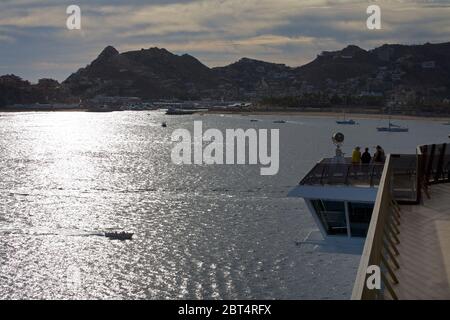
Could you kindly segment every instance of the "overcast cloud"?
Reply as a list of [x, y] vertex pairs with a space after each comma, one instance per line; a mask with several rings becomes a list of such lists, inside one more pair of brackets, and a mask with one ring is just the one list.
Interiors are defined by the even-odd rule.
[[[337, 50], [349, 44], [355, 44], [368, 49], [387, 43], [421, 44], [427, 42], [450, 42], [450, 1], [415, 1], [387, 0], [383, 1], [327, 0], [133, 0], [126, 1], [112, 0], [40, 0], [3, 0], [0, 4], [0, 74], [13, 73], [33, 81], [43, 77], [51, 77], [62, 80], [94, 59], [105, 46], [113, 45], [120, 51], [137, 50], [141, 48], [163, 47], [177, 54], [190, 53], [209, 66], [219, 66], [233, 62], [242, 57], [248, 57], [297, 66], [312, 60], [321, 50]], [[366, 28], [366, 7], [374, 2], [382, 7], [382, 30], [372, 31]], [[82, 31], [70, 31], [66, 29], [66, 7], [71, 4], [78, 4], [82, 10]]]

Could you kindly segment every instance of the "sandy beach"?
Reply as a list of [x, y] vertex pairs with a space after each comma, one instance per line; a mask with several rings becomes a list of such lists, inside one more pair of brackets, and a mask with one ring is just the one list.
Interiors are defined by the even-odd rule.
[[[269, 115], [290, 116], [294, 115], [298, 116], [313, 117], [342, 118], [344, 115], [340, 112], [323, 112], [301, 111], [234, 111], [230, 111], [218, 110], [216, 111], [208, 111], [207, 113], [231, 114], [248, 115]], [[402, 120], [417, 120], [436, 121], [443, 122], [450, 121], [450, 116], [424, 116], [402, 115], [398, 115], [394, 114], [390, 116], [393, 119]], [[347, 113], [346, 116], [349, 119], [387, 119], [390, 115], [386, 114], [356, 113]]]

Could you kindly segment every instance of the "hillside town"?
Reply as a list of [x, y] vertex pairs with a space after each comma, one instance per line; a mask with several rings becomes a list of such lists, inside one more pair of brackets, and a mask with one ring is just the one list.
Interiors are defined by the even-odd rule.
[[[175, 55], [164, 49], [153, 48], [121, 53], [111, 46], [106, 47], [92, 63], [74, 73], [61, 83], [52, 79], [42, 79], [33, 84], [15, 75], [0, 76], [0, 108], [14, 110], [47, 110], [86, 109], [107, 106], [122, 110], [135, 110], [154, 109], [163, 103], [173, 104], [183, 102], [189, 107], [248, 110], [307, 110], [325, 111], [345, 109], [349, 112], [375, 112], [423, 116], [450, 115], [450, 43], [411, 46], [397, 45], [384, 45], [369, 51], [351, 45], [339, 51], [323, 51], [310, 63], [297, 68], [245, 58], [225, 67], [209, 68], [190, 55]], [[246, 102], [247, 108], [239, 107], [241, 102]]]

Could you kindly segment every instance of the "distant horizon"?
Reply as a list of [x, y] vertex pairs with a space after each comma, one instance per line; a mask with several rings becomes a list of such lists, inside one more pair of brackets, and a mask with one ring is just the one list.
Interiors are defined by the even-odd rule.
[[242, 60], [247, 59], [267, 63], [283, 65], [293, 69], [302, 67], [312, 62], [316, 59], [317, 55], [324, 51], [331, 52], [340, 51], [350, 46], [356, 46], [368, 52], [386, 45], [414, 46], [419, 46], [428, 44], [433, 45], [440, 45], [450, 43], [450, 39], [449, 41], [440, 42], [436, 42], [412, 43], [409, 44], [405, 43], [384, 43], [380, 45], [373, 47], [369, 49], [351, 43], [344, 45], [341, 49], [333, 50], [323, 50], [317, 53], [315, 57], [305, 63], [296, 66], [285, 64], [285, 63], [263, 60], [247, 56], [244, 56], [227, 64], [223, 65], [214, 66], [210, 66], [194, 55], [188, 52], [177, 53], [171, 51], [166, 48], [156, 46], [144, 48], [127, 50], [123, 51], [118, 50], [116, 46], [112, 45], [108, 45], [104, 46], [92, 60], [84, 65], [76, 68], [64, 78], [60, 79], [49, 77], [39, 77], [33, 81], [24, 77], [19, 74], [13, 73], [0, 73], [0, 76], [11, 75], [17, 76], [26, 81], [28, 81], [32, 84], [37, 84], [39, 80], [44, 79], [51, 79], [56, 80], [60, 83], [66, 80], [69, 76], [78, 71], [78, 70], [87, 66], [93, 61], [108, 47], [112, 47], [117, 50], [121, 54], [132, 52], [138, 52], [142, 50], [156, 49], [161, 50], [165, 50], [175, 55], [179, 56], [188, 55], [193, 57], [199, 61], [204, 65], [211, 69], [229, 66]]

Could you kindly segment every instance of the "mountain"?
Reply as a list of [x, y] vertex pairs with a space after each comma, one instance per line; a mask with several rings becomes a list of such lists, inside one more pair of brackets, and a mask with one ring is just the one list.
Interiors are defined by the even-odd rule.
[[217, 87], [218, 81], [212, 70], [190, 55], [175, 55], [164, 49], [153, 48], [121, 53], [114, 48], [108, 45], [91, 64], [71, 75], [64, 83], [74, 94], [82, 96], [108, 95], [123, 96], [136, 96], [144, 98], [191, 98], [198, 97]]
[[192, 99], [198, 98], [257, 99], [270, 96], [275, 97], [296, 96], [312, 92], [324, 92], [328, 94], [349, 95], [362, 92], [374, 92], [382, 94], [397, 88], [417, 91], [422, 94], [432, 91], [445, 95], [450, 92], [450, 43], [440, 44], [408, 45], [387, 45], [368, 51], [351, 44], [339, 51], [325, 51], [318, 55], [316, 59], [303, 66], [294, 68], [284, 65], [244, 58], [232, 64], [223, 67], [209, 68], [190, 55], [175, 55], [164, 49], [153, 48], [121, 53], [109, 46], [88, 66], [71, 75], [64, 83], [76, 95], [87, 97], [98, 95], [138, 96], [144, 98], [169, 98]]
[[375, 72], [379, 64], [377, 60], [373, 58], [369, 52], [354, 45], [350, 45], [342, 50], [331, 52], [326, 51], [321, 53], [314, 61], [296, 69], [295, 71], [297, 79], [311, 83], [319, 86], [326, 85], [326, 80], [331, 79], [335, 81], [341, 82], [354, 77], [360, 77]]
[[264, 98], [295, 98], [291, 104], [299, 104], [302, 100], [305, 105], [321, 100], [319, 104], [364, 104], [368, 102], [360, 97], [368, 96], [379, 105], [391, 101], [405, 105], [434, 104], [450, 100], [450, 41], [449, 43], [413, 45], [386, 44], [371, 50], [366, 50], [354, 45], [345, 46], [342, 50], [321, 52], [312, 62], [299, 67], [294, 67], [245, 58], [224, 67], [209, 68], [194, 57], [187, 54], [176, 55], [162, 48], [151, 48], [121, 53], [112, 46], [107, 47], [88, 65], [69, 76], [61, 85], [47, 78], [39, 85], [33, 85], [12, 75], [0, 77], [0, 104], [63, 101], [66, 97], [72, 101], [94, 97], [98, 95], [112, 96], [139, 97], [145, 99], [191, 99], [260, 100]]
[[330, 52], [323, 52], [312, 62], [296, 69], [296, 78], [300, 81], [305, 81], [321, 89], [329, 88], [331, 83], [344, 83], [351, 80], [360, 82], [359, 87], [351, 89], [385, 91], [397, 87], [407, 87], [411, 89], [422, 90], [440, 87], [450, 88], [450, 42], [441, 44], [430, 44], [409, 46], [405, 45], [384, 45], [371, 51], [367, 51], [356, 46], [349, 46], [340, 51]]
[[260, 95], [264, 96], [269, 90], [279, 90], [288, 86], [295, 80], [293, 71], [295, 70], [283, 64], [278, 64], [261, 61], [248, 58], [243, 58], [237, 62], [224, 67], [218, 67], [213, 69], [214, 74], [229, 85], [236, 90], [230, 95], [244, 95], [252, 93], [256, 96]]

